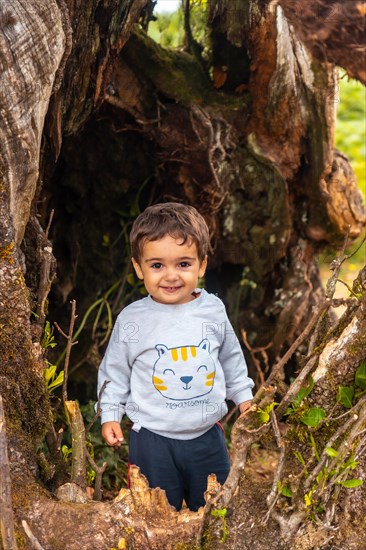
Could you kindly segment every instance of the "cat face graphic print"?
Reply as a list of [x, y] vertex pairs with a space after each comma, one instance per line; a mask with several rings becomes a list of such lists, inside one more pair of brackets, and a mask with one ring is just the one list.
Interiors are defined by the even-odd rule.
[[165, 398], [178, 401], [194, 399], [206, 395], [212, 391], [214, 384], [216, 370], [214, 362], [210, 354], [210, 347], [208, 339], [203, 339], [198, 346], [192, 345], [173, 348], [169, 348], [163, 344], [156, 345], [158, 356], [153, 368], [153, 382], [155, 389], [159, 391]]

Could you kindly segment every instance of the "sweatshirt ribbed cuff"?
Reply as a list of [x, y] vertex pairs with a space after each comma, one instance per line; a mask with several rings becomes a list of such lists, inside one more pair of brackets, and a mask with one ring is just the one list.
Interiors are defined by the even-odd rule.
[[250, 388], [246, 388], [246, 389], [241, 390], [229, 397], [236, 405], [237, 405], [250, 400], [254, 397]]
[[103, 424], [107, 422], [116, 422], [120, 423], [124, 414], [125, 410], [124, 407], [120, 406], [118, 408], [114, 408], [109, 410], [102, 410], [101, 419], [101, 423]]

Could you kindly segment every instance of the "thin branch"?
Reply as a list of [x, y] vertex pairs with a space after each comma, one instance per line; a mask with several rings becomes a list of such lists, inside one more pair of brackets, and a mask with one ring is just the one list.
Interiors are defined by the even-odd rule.
[[276, 413], [278, 417], [282, 416], [286, 410], [288, 406], [294, 399], [301, 389], [303, 384], [310, 373], [316, 365], [318, 360], [318, 355], [315, 355], [308, 360], [308, 361], [294, 381], [276, 409]]
[[54, 209], [52, 209], [50, 213], [49, 219], [46, 230], [45, 231], [45, 238], [48, 240], [49, 233], [52, 223], [54, 215]]
[[50, 244], [43, 247], [40, 253], [42, 256], [42, 261], [40, 269], [40, 278], [38, 290], [37, 295], [37, 325], [43, 329], [46, 317], [46, 302], [51, 286], [54, 274], [51, 277], [51, 271], [53, 260], [52, 248]]
[[72, 307], [69, 330], [68, 334], [65, 333], [56, 322], [54, 323], [57, 329], [61, 334], [67, 341], [66, 351], [64, 363], [64, 378], [62, 390], [62, 395], [64, 403], [68, 402], [67, 391], [68, 373], [70, 358], [71, 350], [72, 346], [77, 344], [77, 341], [73, 342], [73, 333], [75, 321], [77, 317], [76, 312], [76, 300], [71, 300]]
[[334, 422], [346, 417], [347, 416], [351, 415], [349, 414], [354, 414], [359, 405], [359, 403], [358, 403], [352, 407], [353, 408], [347, 410], [346, 412], [341, 414], [341, 415], [334, 417], [327, 417], [327, 422]]
[[22, 525], [25, 532], [32, 545], [33, 550], [44, 550], [44, 549], [39, 542], [32, 532], [28, 524], [25, 520], [22, 520]]
[[100, 468], [91, 456], [86, 446], [86, 455], [89, 463], [93, 469], [96, 473], [94, 488], [93, 500], [100, 501], [102, 500], [102, 478], [105, 471], [107, 467], [107, 462], [103, 462], [102, 466]]
[[333, 298], [332, 301], [332, 307], [336, 308], [342, 306], [355, 306], [359, 304], [359, 299], [357, 298], [353, 298], [349, 297], [351, 298]]
[[280, 432], [277, 420], [277, 417], [273, 409], [270, 411], [270, 415], [273, 429], [276, 441], [278, 448], [280, 448], [284, 447], [284, 443]]
[[350, 286], [344, 281], [338, 278], [337, 281], [344, 285], [348, 290], [350, 293], [351, 294], [357, 299], [357, 296]]
[[331, 271], [334, 271], [327, 282], [325, 290], [325, 302], [327, 305], [322, 312], [319, 318], [319, 320], [312, 336], [308, 349], [310, 351], [315, 348], [322, 339], [322, 335], [326, 329], [326, 321], [328, 310], [333, 304], [333, 299], [342, 265], [348, 257], [345, 253], [349, 238], [350, 226], [348, 228], [343, 244], [340, 255], [333, 260], [329, 266]]
[[350, 227], [349, 225], [347, 231], [341, 251], [340, 255], [331, 262], [330, 268], [333, 272], [332, 276], [331, 276], [327, 282], [326, 289], [325, 293], [327, 298], [329, 299], [333, 298], [335, 291], [337, 282], [342, 264], [347, 260], [350, 256], [345, 255], [345, 251], [347, 246], [348, 241], [350, 232]]
[[260, 385], [264, 384], [265, 381], [263, 371], [261, 367], [260, 363], [256, 356], [257, 353], [261, 353], [262, 356], [266, 365], [268, 365], [268, 355], [264, 352], [272, 346], [272, 342], [263, 347], [256, 348], [252, 348], [248, 340], [246, 331], [242, 328], [242, 338], [244, 343], [246, 347], [250, 353], [251, 358], [257, 371], [259, 377]]
[[361, 248], [365, 242], [366, 240], [366, 233], [365, 235], [362, 239], [358, 247], [350, 254], [345, 257], [345, 260], [347, 260], [353, 257]]
[[314, 327], [315, 327], [322, 314], [327, 307], [328, 309], [331, 303], [327, 300], [320, 304], [312, 317], [307, 325], [303, 331], [298, 337], [285, 354], [274, 366], [270, 375], [264, 384], [267, 386], [273, 383], [276, 379], [293, 354], [309, 335]]
[[269, 507], [268, 511], [265, 517], [262, 522], [263, 525], [266, 524], [271, 516], [272, 511], [278, 499], [279, 493], [278, 488], [278, 484], [281, 478], [283, 470], [285, 464], [286, 450], [279, 428], [276, 415], [273, 408], [270, 413], [272, 424], [272, 426], [277, 444], [277, 445], [280, 450], [280, 455], [275, 474], [274, 475], [271, 491], [267, 497], [267, 504]]
[[52, 210], [50, 216], [46, 231], [44, 232], [36, 217], [35, 220], [35, 224], [37, 231], [37, 247], [40, 260], [40, 274], [37, 292], [36, 323], [35, 321], [34, 326], [38, 328], [39, 338], [40, 338], [45, 322], [47, 311], [46, 302], [51, 286], [53, 280], [55, 276], [55, 267], [52, 246], [48, 239], [49, 232], [55, 210]]

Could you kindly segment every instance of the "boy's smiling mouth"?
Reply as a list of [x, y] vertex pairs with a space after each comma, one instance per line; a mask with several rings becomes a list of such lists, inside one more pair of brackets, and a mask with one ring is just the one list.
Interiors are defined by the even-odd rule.
[[166, 291], [169, 292], [174, 292], [178, 290], [180, 290], [181, 286], [162, 286], [161, 288]]

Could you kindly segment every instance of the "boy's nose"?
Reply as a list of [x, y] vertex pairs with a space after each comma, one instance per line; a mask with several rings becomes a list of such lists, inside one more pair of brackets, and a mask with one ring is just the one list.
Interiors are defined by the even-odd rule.
[[166, 280], [171, 281], [173, 281], [177, 279], [177, 274], [175, 270], [176, 269], [168, 269], [167, 273], [166, 271], [166, 277], [165, 275]]

